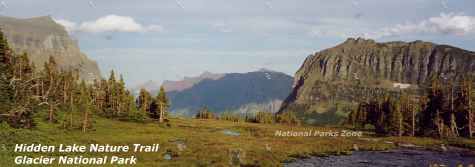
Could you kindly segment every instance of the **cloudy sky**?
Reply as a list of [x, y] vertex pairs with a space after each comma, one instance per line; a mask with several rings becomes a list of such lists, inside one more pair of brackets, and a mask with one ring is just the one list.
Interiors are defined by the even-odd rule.
[[104, 74], [113, 69], [123, 73], [129, 85], [133, 85], [150, 80], [159, 81], [180, 79], [186, 76], [194, 76], [206, 71], [219, 73], [252, 71], [263, 68], [284, 72], [292, 75], [299, 67], [308, 55], [325, 48], [331, 47], [342, 42], [349, 37], [362, 37], [385, 41], [401, 40], [405, 41], [422, 40], [451, 45], [475, 51], [475, 0], [469, 0], [0, 0], [0, 14], [10, 16], [23, 18], [48, 15], [67, 28], [71, 35], [79, 41], [82, 50], [98, 62]]

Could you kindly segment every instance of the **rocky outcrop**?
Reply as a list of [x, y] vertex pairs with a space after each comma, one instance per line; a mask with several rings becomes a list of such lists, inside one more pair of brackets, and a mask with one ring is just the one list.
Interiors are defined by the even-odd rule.
[[82, 73], [80, 74], [83, 79], [91, 80], [100, 78], [100, 72], [97, 63], [89, 59], [85, 54], [81, 52], [76, 41], [71, 38], [63, 26], [59, 25], [50, 16], [45, 16], [43, 17], [38, 17], [27, 19], [20, 19], [8, 17], [0, 17], [0, 27], [8, 39], [10, 46], [15, 52], [20, 53], [27, 52], [31, 60], [40, 70], [43, 66], [44, 62], [48, 61], [49, 57], [53, 55], [61, 69], [78, 69]]
[[333, 48], [324, 50], [308, 57], [295, 75], [292, 94], [286, 99], [280, 112], [293, 111], [308, 111], [325, 112], [325, 106], [328, 106], [330, 100], [334, 103], [351, 103], [352, 100], [361, 98], [362, 94], [357, 92], [359, 92], [366, 87], [374, 87], [380, 89], [408, 88], [409, 87], [418, 88], [430, 82], [433, 77], [439, 77], [448, 80], [453, 80], [458, 79], [465, 75], [473, 74], [475, 70], [475, 53], [451, 46], [434, 44], [434, 43], [420, 41], [408, 42], [396, 42], [378, 43], [372, 40], [350, 38], [343, 43]]

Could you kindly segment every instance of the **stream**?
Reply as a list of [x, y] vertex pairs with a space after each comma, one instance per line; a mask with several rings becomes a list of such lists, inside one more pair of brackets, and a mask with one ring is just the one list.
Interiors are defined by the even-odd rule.
[[474, 165], [469, 167], [475, 167], [475, 156], [473, 152], [463, 151], [448, 151], [444, 152], [412, 149], [394, 149], [396, 150], [384, 151], [354, 151], [352, 155], [340, 156], [317, 157], [313, 157], [306, 159], [300, 159], [283, 165], [287, 167], [427, 167], [436, 165], [447, 167], [457, 167], [457, 165], [461, 165], [465, 166]]

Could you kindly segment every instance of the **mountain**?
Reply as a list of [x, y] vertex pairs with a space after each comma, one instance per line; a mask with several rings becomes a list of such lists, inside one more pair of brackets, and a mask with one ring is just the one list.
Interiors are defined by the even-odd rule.
[[49, 57], [53, 56], [62, 70], [63, 69], [79, 69], [82, 78], [89, 80], [100, 78], [100, 71], [96, 62], [88, 58], [85, 54], [81, 52], [76, 41], [71, 38], [63, 26], [59, 25], [49, 16], [38, 17], [26, 19], [22, 19], [0, 16], [0, 26], [7, 38], [11, 48], [17, 53], [27, 52], [32, 62], [39, 68], [43, 68], [44, 62], [48, 61]]
[[217, 80], [223, 77], [225, 75], [223, 74], [218, 74], [207, 72], [205, 72], [200, 75], [201, 76], [195, 77], [185, 77], [183, 80], [179, 81], [164, 81], [163, 84], [164, 87], [167, 92], [178, 91], [182, 91], [189, 88], [193, 87], [196, 84], [206, 79], [215, 80]]
[[158, 92], [161, 86], [163, 85], [166, 91], [167, 92], [182, 91], [186, 89], [190, 88], [196, 84], [206, 79], [216, 80], [219, 79], [225, 75], [226, 74], [220, 74], [208, 72], [207, 71], [196, 77], [184, 77], [184, 79], [183, 80], [175, 81], [166, 80], [161, 84], [155, 81], [151, 80], [134, 87], [132, 90], [137, 93], [139, 92], [141, 88], [143, 88], [151, 92], [153, 94], [151, 95], [156, 95]]
[[381, 90], [418, 89], [429, 83], [432, 77], [439, 77], [448, 80], [456, 80], [465, 75], [474, 74], [475, 68], [475, 53], [473, 52], [450, 46], [421, 41], [407, 42], [394, 42], [378, 43], [372, 40], [351, 38], [338, 46], [321, 51], [308, 57], [295, 75], [292, 92], [285, 100], [279, 112], [295, 112], [308, 123], [334, 123], [340, 121], [350, 109], [355, 107], [355, 101], [364, 98], [367, 93], [375, 93], [367, 90]]
[[200, 81], [196, 83], [191, 87], [181, 90], [170, 91], [168, 95], [171, 100], [171, 110], [177, 114], [186, 115], [192, 115], [198, 111], [201, 107], [206, 106], [212, 111], [217, 113], [226, 111], [230, 111], [243, 113], [248, 112], [262, 111], [277, 112], [282, 102], [285, 98], [290, 93], [292, 84], [292, 77], [283, 73], [266, 70], [246, 73], [234, 73], [224, 74], [218, 78], [206, 79]]

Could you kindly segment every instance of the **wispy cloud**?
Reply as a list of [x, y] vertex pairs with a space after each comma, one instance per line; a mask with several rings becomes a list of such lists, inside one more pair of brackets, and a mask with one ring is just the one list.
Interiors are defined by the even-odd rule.
[[412, 23], [398, 24], [392, 27], [388, 27], [384, 28], [379, 31], [371, 33], [366, 33], [365, 36], [371, 38], [379, 38], [391, 36], [396, 36], [408, 34], [423, 33], [428, 33], [441, 34], [452, 35], [463, 36], [475, 33], [475, 17], [461, 14], [450, 13], [448, 14], [443, 13], [439, 15], [441, 16], [434, 17], [421, 21], [417, 23]]
[[1, 1], [0, 4], [0, 10], [7, 9], [8, 7], [5, 1]]
[[63, 25], [67, 31], [72, 32], [78, 31], [81, 32], [99, 33], [104, 32], [158, 32], [163, 31], [163, 27], [159, 25], [148, 25], [146, 26], [136, 22], [134, 18], [128, 16], [108, 15], [99, 18], [96, 20], [83, 22], [80, 24], [64, 19], [55, 19], [56, 23]]

